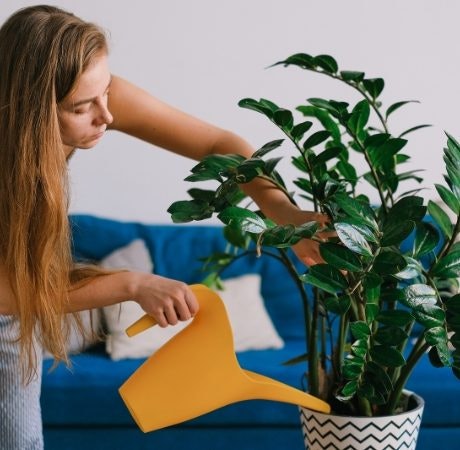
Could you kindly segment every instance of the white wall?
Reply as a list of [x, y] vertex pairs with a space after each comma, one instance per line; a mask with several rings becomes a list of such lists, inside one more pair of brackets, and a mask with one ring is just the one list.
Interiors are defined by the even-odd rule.
[[[443, 129], [460, 138], [459, 96], [459, 32], [460, 3], [454, 0], [385, 0], [230, 0], [136, 0], [124, 1], [102, 0], [62, 0], [49, 2], [98, 23], [111, 32], [111, 64], [113, 72], [129, 79], [171, 104], [206, 120], [239, 133], [257, 147], [270, 140], [281, 137], [276, 128], [257, 114], [237, 107], [237, 101], [243, 97], [268, 98], [285, 107], [293, 108], [311, 97], [357, 100], [349, 89], [323, 77], [294, 68], [263, 68], [296, 52], [325, 53], [335, 56], [342, 70], [364, 70], [369, 77], [383, 76], [387, 84], [382, 99], [386, 107], [395, 101], [418, 99], [422, 103], [408, 106], [393, 116], [393, 130], [400, 131], [420, 123], [430, 123], [435, 126], [412, 135], [408, 149], [415, 163], [410, 168], [425, 168], [429, 186], [442, 180], [442, 149], [445, 141]], [[71, 211], [88, 213], [120, 219], [167, 223], [171, 220], [165, 210], [174, 201], [186, 198], [186, 190], [193, 186], [183, 181], [194, 163], [113, 131], [94, 150], [78, 152], [70, 163], [73, 193]], [[2, 22], [17, 8], [37, 3], [39, 1], [0, 0], [0, 18]], [[287, 174], [292, 172], [287, 161], [282, 172]], [[426, 190], [426, 197], [435, 197], [434, 190]]]

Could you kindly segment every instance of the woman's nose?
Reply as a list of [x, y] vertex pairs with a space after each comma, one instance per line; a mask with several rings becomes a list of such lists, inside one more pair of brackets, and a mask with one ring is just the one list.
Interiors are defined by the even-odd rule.
[[96, 118], [95, 119], [96, 125], [102, 125], [106, 124], [108, 125], [113, 122], [113, 117], [108, 108], [107, 105], [101, 102], [98, 109], [98, 114]]

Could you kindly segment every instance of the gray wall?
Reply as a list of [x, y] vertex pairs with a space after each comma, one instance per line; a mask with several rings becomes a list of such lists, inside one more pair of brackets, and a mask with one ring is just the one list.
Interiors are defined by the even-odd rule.
[[[381, 99], [386, 107], [398, 100], [420, 100], [422, 104], [413, 104], [394, 114], [391, 124], [396, 133], [419, 123], [430, 123], [435, 126], [412, 135], [408, 149], [414, 160], [408, 168], [424, 168], [428, 186], [442, 180], [442, 148], [445, 141], [443, 129], [460, 138], [458, 70], [459, 66], [458, 23], [460, 3], [454, 0], [387, 0], [383, 1], [367, 0], [227, 0], [136, 0], [124, 1], [102, 0], [63, 0], [51, 2], [99, 24], [111, 32], [111, 71], [138, 84], [163, 100], [201, 118], [239, 133], [256, 147], [280, 136], [277, 130], [259, 115], [239, 108], [236, 103], [243, 97], [268, 98], [285, 107], [293, 108], [312, 96], [357, 101], [356, 95], [345, 87], [318, 75], [292, 68], [275, 68], [264, 70], [267, 66], [296, 52], [327, 53], [336, 57], [342, 69], [362, 70], [372, 77], [382, 76], [388, 84]], [[77, 152], [70, 164], [72, 187], [71, 211], [122, 219], [149, 222], [170, 222], [166, 209], [173, 201], [185, 198], [189, 184], [182, 181], [195, 162], [171, 154], [113, 131], [93, 150]], [[2, 22], [17, 8], [37, 3], [17, 0], [0, 0], [0, 18]], [[287, 161], [280, 169], [287, 177], [293, 172]], [[424, 192], [428, 198], [436, 198], [436, 191], [429, 189]], [[359, 172], [365, 168], [356, 162]]]

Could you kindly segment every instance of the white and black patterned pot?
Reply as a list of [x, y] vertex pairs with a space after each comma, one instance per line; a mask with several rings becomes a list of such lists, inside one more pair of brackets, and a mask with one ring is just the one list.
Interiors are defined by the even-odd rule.
[[305, 446], [309, 450], [415, 450], [424, 406], [424, 402], [422, 398], [412, 393], [406, 392], [410, 396], [409, 405], [411, 409], [407, 412], [391, 416], [373, 417], [353, 417], [330, 415], [309, 410], [305, 408], [300, 408], [300, 413]]

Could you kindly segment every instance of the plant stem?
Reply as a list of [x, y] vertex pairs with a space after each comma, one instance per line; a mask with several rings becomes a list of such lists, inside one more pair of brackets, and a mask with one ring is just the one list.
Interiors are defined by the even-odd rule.
[[370, 402], [366, 398], [362, 397], [358, 397], [358, 400], [359, 410], [362, 415], [367, 417], [371, 417], [372, 415], [372, 410]]
[[[407, 325], [406, 326], [404, 331], [406, 332], [407, 336], [396, 348], [402, 354], [407, 345], [408, 341], [409, 341], [411, 332], [414, 324], [414, 320]], [[388, 371], [388, 375], [390, 378], [393, 384], [395, 384], [397, 379], [400, 377], [402, 367], [395, 367], [397, 368], [389, 369]]]
[[317, 345], [318, 333], [319, 304], [319, 292], [317, 288], [314, 288], [314, 297], [313, 310], [308, 346], [308, 366], [309, 364], [308, 379], [309, 391], [312, 395], [317, 396], [319, 395], [319, 384], [318, 349]]
[[405, 366], [401, 369], [401, 373], [393, 388], [393, 390], [386, 408], [385, 409], [386, 414], [393, 414], [397, 406], [403, 389], [408, 379], [419, 359], [423, 356], [430, 345], [425, 342], [423, 335], [421, 335], [414, 346], [409, 357], [408, 358]]
[[298, 206], [295, 200], [290, 194], [284, 186], [283, 186], [275, 180], [269, 176], [267, 175], [259, 175], [256, 177], [263, 179], [272, 183], [273, 184], [287, 196], [289, 200], [293, 205]]
[[[370, 159], [366, 149], [363, 144], [359, 141], [358, 137], [354, 135], [352, 131], [349, 127], [345, 125], [345, 127], [348, 133], [353, 139], [355, 143], [359, 146], [369, 167], [378, 191], [382, 206], [386, 214], [388, 213], [388, 206], [387, 206], [383, 188], [377, 173]], [[394, 203], [392, 198], [391, 193], [387, 193], [390, 197], [391, 203]]]
[[304, 284], [300, 279], [296, 269], [291, 261], [287, 255], [285, 250], [281, 249], [277, 249], [280, 255], [281, 256], [277, 258], [280, 259], [288, 270], [290, 274], [297, 286], [299, 290], [302, 300], [304, 314], [304, 318], [306, 333], [306, 345], [308, 350], [309, 341], [309, 337], [311, 332], [311, 321], [312, 323], [310, 308], [307, 294], [305, 289]]
[[358, 84], [349, 82], [343, 79], [336, 75], [327, 72], [309, 68], [304, 69], [307, 70], [324, 75], [329, 76], [329, 77], [342, 82], [346, 84], [352, 88], [358, 91], [369, 103], [378, 117], [383, 127], [385, 133], [388, 133], [388, 130], [386, 122], [376, 104], [375, 100], [368, 95], [364, 90], [360, 88]]
[[339, 331], [337, 339], [337, 348], [335, 352], [335, 358], [333, 366], [334, 366], [334, 371], [336, 374], [336, 380], [341, 376], [341, 367], [344, 355], [344, 349], [346, 333], [348, 329], [348, 318], [346, 314], [343, 314], [340, 318], [339, 327]]

